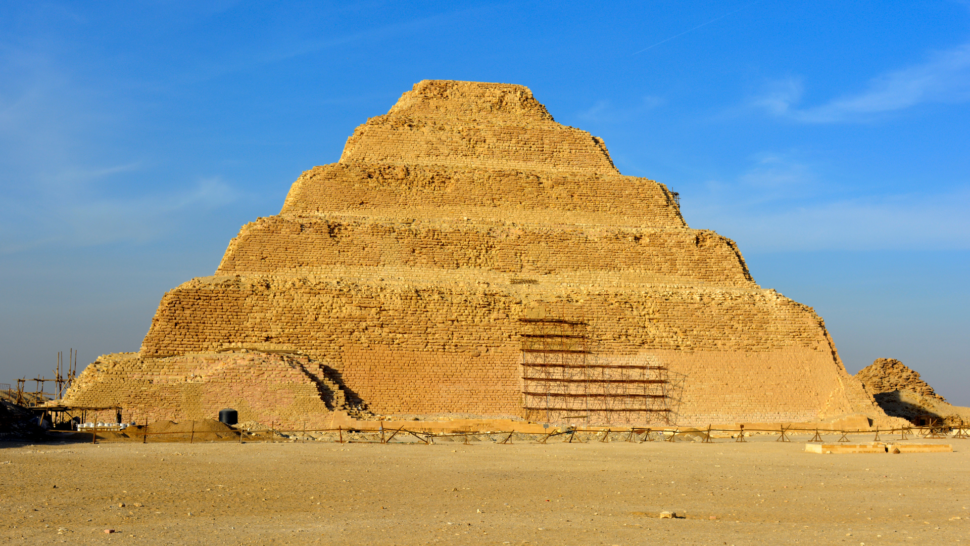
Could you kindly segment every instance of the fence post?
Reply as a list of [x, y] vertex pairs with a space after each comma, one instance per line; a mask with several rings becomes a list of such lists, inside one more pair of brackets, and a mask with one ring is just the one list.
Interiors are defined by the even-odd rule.
[[[403, 430], [403, 424], [400, 428], [395, 431], [386, 439], [385, 443], [389, 443], [397, 434]], [[466, 439], [466, 444], [467, 442], [467, 437]]]
[[788, 442], [790, 441], [787, 436], [786, 434], [786, 430], [783, 424], [780, 424], [780, 435], [778, 439], [775, 441], [780, 442]]

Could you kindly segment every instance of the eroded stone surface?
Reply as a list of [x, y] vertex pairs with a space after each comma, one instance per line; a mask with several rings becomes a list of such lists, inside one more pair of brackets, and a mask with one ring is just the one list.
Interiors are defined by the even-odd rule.
[[[240, 419], [302, 421], [301, 413], [327, 412], [327, 403], [311, 404], [314, 373], [297, 368], [315, 366], [335, 382], [332, 388], [382, 414], [455, 414], [490, 417], [524, 417], [523, 356], [524, 316], [546, 316], [584, 323], [584, 342], [597, 362], [657, 361], [670, 371], [669, 402], [675, 424], [739, 422], [805, 422], [856, 412], [885, 418], [861, 384], [846, 372], [820, 318], [811, 309], [754, 283], [736, 243], [710, 231], [689, 229], [671, 190], [655, 181], [621, 175], [612, 164], [604, 143], [586, 132], [558, 124], [524, 86], [424, 80], [403, 96], [387, 115], [372, 118], [350, 136], [340, 162], [308, 170], [293, 185], [279, 215], [247, 224], [230, 244], [215, 276], [193, 279], [165, 294], [139, 354], [116, 366], [93, 366], [68, 396], [69, 400], [120, 405], [161, 417], [209, 418], [212, 408], [187, 393], [218, 383], [210, 396], [252, 410]], [[197, 371], [211, 368], [211, 360], [233, 362], [234, 375], [224, 380]], [[293, 354], [294, 361], [237, 357], [242, 350]], [[632, 415], [626, 422], [651, 422], [655, 415]], [[270, 383], [254, 380], [271, 368]]]
[[921, 379], [920, 374], [908, 367], [900, 361], [895, 359], [879, 358], [870, 365], [858, 372], [856, 376], [872, 394], [877, 394], [889, 392], [906, 390], [911, 391], [921, 396], [935, 399], [942, 402], [947, 402], [944, 398], [938, 395], [930, 385]]

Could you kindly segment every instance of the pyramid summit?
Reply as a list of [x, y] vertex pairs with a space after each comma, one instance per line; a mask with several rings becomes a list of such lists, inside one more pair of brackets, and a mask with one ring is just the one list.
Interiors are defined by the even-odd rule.
[[242, 420], [322, 423], [331, 411], [356, 404], [383, 415], [454, 415], [515, 418], [558, 423], [695, 424], [742, 422], [809, 422], [854, 413], [885, 418], [861, 383], [846, 372], [820, 317], [810, 308], [756, 285], [735, 242], [711, 231], [688, 228], [675, 194], [659, 182], [618, 173], [601, 138], [556, 122], [525, 86], [492, 83], [421, 81], [384, 115], [369, 119], [349, 137], [339, 162], [307, 170], [293, 184], [278, 215], [246, 224], [229, 245], [214, 276], [192, 279], [164, 295], [139, 353], [106, 355], [87, 368], [68, 395], [67, 404], [118, 404], [133, 414], [159, 419], [210, 417], [225, 406], [238, 409]]
[[528, 88], [516, 85], [425, 80], [415, 85], [412, 91], [405, 93], [387, 115], [370, 119], [349, 138], [339, 163], [375, 163], [380, 164], [453, 166], [468, 168], [522, 169], [540, 171], [590, 172], [619, 174], [613, 165], [602, 141], [586, 132], [556, 123], [544, 106], [535, 100]]

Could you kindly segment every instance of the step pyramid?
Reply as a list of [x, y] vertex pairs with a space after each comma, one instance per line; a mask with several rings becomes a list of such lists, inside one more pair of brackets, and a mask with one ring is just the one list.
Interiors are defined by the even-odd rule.
[[[191, 280], [164, 295], [139, 354], [106, 356], [89, 370], [68, 397], [79, 403], [115, 403], [153, 417], [200, 414], [225, 405], [238, 408], [243, 419], [299, 422], [334, 409], [334, 400], [350, 400], [378, 414], [513, 417], [554, 423], [693, 424], [736, 422], [805, 422], [856, 412], [880, 412], [859, 382], [847, 373], [821, 318], [811, 308], [756, 285], [735, 242], [711, 231], [688, 228], [675, 193], [656, 181], [619, 174], [601, 138], [557, 123], [526, 86], [491, 83], [422, 80], [384, 115], [370, 119], [351, 134], [339, 162], [307, 170], [292, 186], [279, 214], [245, 225], [229, 245], [215, 275]], [[221, 364], [232, 367], [231, 380], [193, 371]], [[313, 392], [331, 393], [312, 404]]]

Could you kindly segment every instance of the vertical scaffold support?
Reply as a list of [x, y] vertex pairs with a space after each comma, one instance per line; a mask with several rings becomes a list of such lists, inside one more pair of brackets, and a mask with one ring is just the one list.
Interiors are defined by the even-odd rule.
[[780, 435], [776, 442], [790, 442], [790, 440], [787, 436], [786, 432], [787, 432], [785, 427], [783, 426], [785, 425], [780, 425]]
[[522, 402], [527, 419], [570, 425], [580, 419], [586, 425], [636, 424], [641, 418], [643, 424], [659, 421], [671, 425], [668, 397], [668, 369], [651, 356], [615, 357], [593, 354], [586, 320], [562, 318], [562, 313], [551, 317], [541, 311], [540, 316], [520, 318]]

